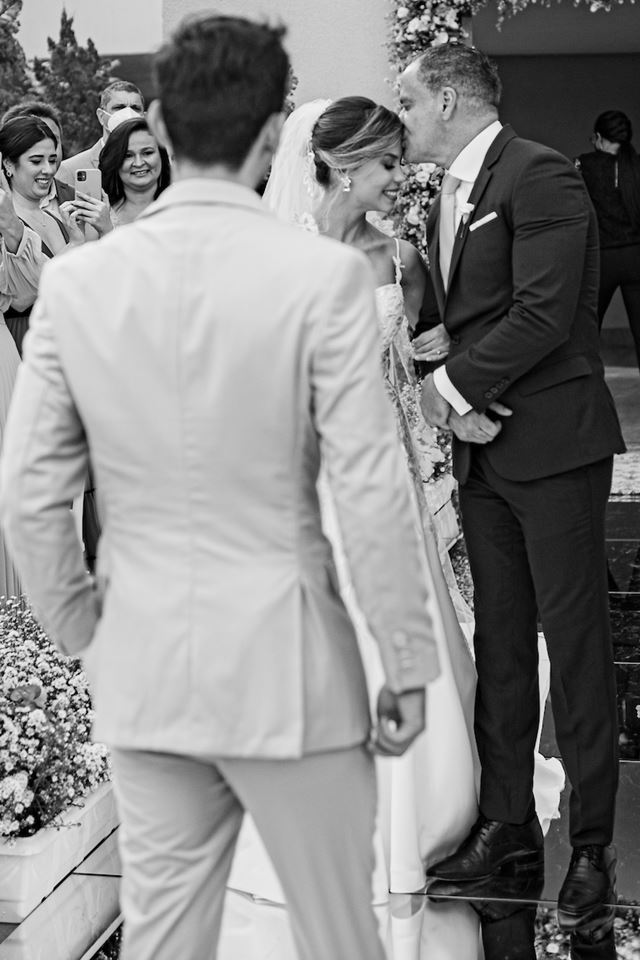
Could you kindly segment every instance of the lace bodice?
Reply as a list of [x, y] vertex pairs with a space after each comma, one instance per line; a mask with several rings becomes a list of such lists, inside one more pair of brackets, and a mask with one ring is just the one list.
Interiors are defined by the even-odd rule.
[[396, 282], [377, 287], [375, 292], [376, 296], [378, 319], [382, 341], [383, 349], [387, 349], [401, 329], [404, 321], [404, 299], [402, 287], [399, 282]]

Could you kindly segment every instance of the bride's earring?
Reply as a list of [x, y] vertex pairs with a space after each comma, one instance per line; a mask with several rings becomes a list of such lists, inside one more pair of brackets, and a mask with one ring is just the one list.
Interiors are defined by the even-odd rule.
[[343, 192], [350, 192], [351, 188], [351, 179], [346, 172], [339, 174], [340, 184], [341, 182]]

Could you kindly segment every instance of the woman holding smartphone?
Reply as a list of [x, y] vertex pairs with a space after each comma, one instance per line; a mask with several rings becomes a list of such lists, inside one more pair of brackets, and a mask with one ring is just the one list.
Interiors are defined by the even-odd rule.
[[[8, 186], [13, 209], [19, 220], [39, 237], [40, 243], [33, 256], [34, 299], [41, 269], [47, 260], [85, 242], [85, 228], [82, 222], [111, 227], [108, 215], [108, 205], [101, 201], [92, 203], [91, 213], [83, 217], [72, 200], [59, 204], [52, 189], [54, 176], [58, 168], [57, 137], [43, 120], [33, 116], [19, 116], [4, 123], [0, 129], [0, 152], [2, 156], [2, 170]], [[93, 483], [90, 475], [87, 481], [82, 522], [82, 538], [84, 542], [87, 564], [91, 569], [99, 534], [99, 525], [93, 499]], [[5, 313], [5, 320], [21, 357], [23, 340], [29, 325], [30, 309], [15, 301]], [[38, 245], [34, 237], [34, 249]]]
[[[0, 129], [0, 153], [2, 157], [2, 171], [9, 186], [13, 209], [21, 221], [40, 237], [40, 248], [38, 252], [39, 268], [49, 258], [58, 255], [69, 247], [83, 243], [85, 238], [71, 201], [59, 204], [53, 188], [54, 176], [58, 165], [56, 136], [42, 119], [32, 116], [19, 116], [5, 122]], [[28, 327], [30, 309], [19, 311], [11, 310], [4, 316], [21, 355], [22, 341]]]
[[135, 118], [121, 123], [113, 130], [101, 152], [99, 160], [103, 186], [111, 206], [111, 219], [114, 226], [120, 226], [134, 221], [170, 183], [170, 161], [166, 150], [160, 146], [150, 131], [145, 118]]
[[6, 122], [0, 129], [0, 152], [2, 156], [3, 171], [10, 186], [14, 209], [19, 218], [40, 236], [44, 258], [56, 256], [68, 246], [84, 243], [84, 234], [78, 223], [72, 200], [59, 204], [52, 192], [54, 176], [57, 169], [57, 139], [48, 125], [41, 119], [31, 116], [20, 116]]

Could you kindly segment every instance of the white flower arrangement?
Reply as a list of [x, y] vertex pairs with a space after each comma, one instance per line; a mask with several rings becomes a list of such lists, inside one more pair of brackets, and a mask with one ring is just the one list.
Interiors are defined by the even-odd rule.
[[55, 824], [62, 811], [109, 778], [109, 760], [107, 747], [90, 741], [92, 710], [87, 683], [78, 659], [68, 659], [58, 654], [22, 600], [11, 598], [0, 612], [0, 840], [29, 836], [45, 826]]
[[433, 483], [450, 471], [451, 459], [450, 432], [431, 427], [426, 422], [420, 408], [420, 387], [416, 384], [407, 383], [401, 387], [401, 402], [406, 415], [418, 461], [420, 477], [423, 483]]

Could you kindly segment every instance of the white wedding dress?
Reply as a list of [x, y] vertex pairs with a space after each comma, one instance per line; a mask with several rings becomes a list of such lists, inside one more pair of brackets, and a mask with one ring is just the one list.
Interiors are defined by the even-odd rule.
[[[421, 469], [422, 449], [428, 474], [432, 470], [423, 434], [429, 431], [421, 417], [404, 306], [399, 248], [396, 240], [395, 281], [376, 290], [381, 340], [383, 373], [396, 413], [415, 493], [416, 516], [424, 544], [424, 571], [429, 593], [428, 612], [434, 625], [441, 667], [440, 677], [428, 687], [426, 730], [401, 759], [377, 759], [379, 797], [378, 828], [375, 836], [376, 866], [372, 880], [372, 904], [381, 905], [388, 901], [390, 893], [413, 893], [425, 888], [425, 867], [456, 849], [476, 818], [479, 771], [473, 731], [475, 670], [469, 644], [473, 630], [472, 615], [458, 591], [445, 544], [440, 544], [424, 493], [425, 469]], [[477, 915], [464, 903], [430, 904], [428, 899], [420, 912], [391, 910], [381, 932], [392, 960], [477, 960], [481, 953]], [[372, 711], [384, 677], [378, 650], [355, 598], [328, 485], [321, 474], [319, 485], [324, 530], [333, 547], [343, 599], [355, 626], [368, 681]], [[247, 815], [241, 832], [228, 886], [261, 902], [285, 903], [280, 883], [251, 818]], [[564, 777], [559, 762], [540, 759], [536, 766], [536, 806], [544, 827], [556, 814]]]

